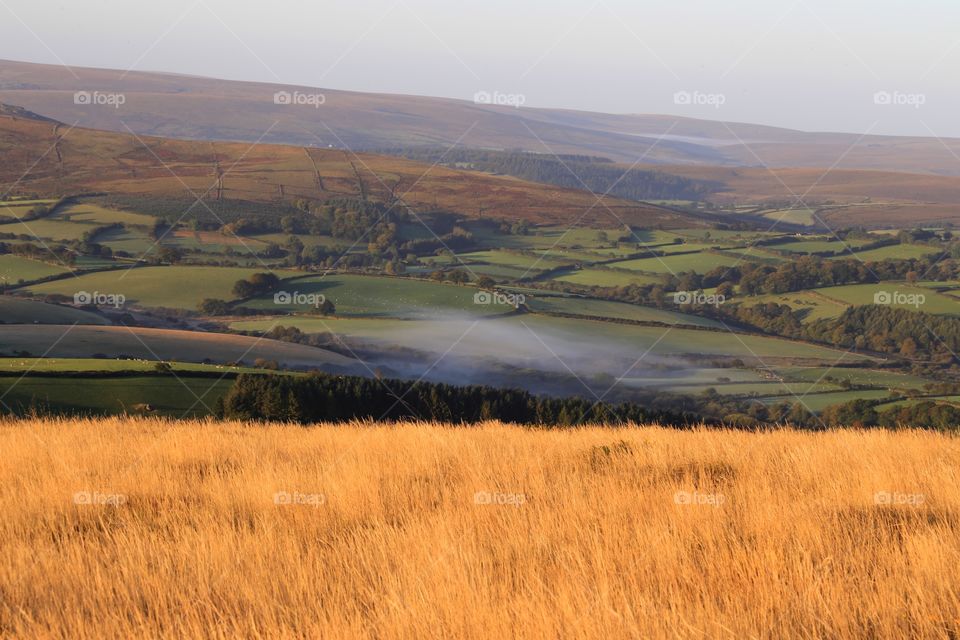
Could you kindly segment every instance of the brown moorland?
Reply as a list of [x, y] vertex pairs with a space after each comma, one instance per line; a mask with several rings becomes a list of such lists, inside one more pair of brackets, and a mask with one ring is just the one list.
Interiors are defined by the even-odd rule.
[[393, 204], [398, 198], [417, 211], [443, 209], [467, 215], [556, 224], [592, 223], [607, 227], [624, 224], [673, 227], [703, 224], [697, 219], [659, 207], [506, 177], [436, 166], [398, 158], [340, 150], [264, 144], [184, 141], [91, 130], [55, 122], [8, 106], [0, 110], [0, 183], [13, 193], [61, 195], [92, 191], [182, 198], [186, 196], [262, 202], [309, 200], [320, 201], [340, 197], [364, 197]]
[[960, 222], [960, 177], [887, 171], [816, 168], [799, 168], [675, 166], [657, 168], [671, 174], [719, 182], [725, 185], [725, 189], [711, 196], [711, 200], [721, 203], [762, 204], [778, 201], [799, 208], [819, 208], [827, 202], [833, 203], [818, 214], [822, 220], [832, 227], [863, 224], [873, 226], [952, 222]]

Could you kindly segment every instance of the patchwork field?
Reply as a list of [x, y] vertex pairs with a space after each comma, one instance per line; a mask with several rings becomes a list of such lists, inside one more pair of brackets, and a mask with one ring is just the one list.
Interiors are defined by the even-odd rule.
[[650, 273], [663, 273], [676, 274], [690, 272], [705, 273], [719, 266], [731, 267], [741, 262], [733, 256], [712, 252], [697, 252], [692, 254], [673, 255], [662, 257], [645, 258], [611, 263], [610, 267]]
[[[66, 373], [113, 372], [156, 372], [157, 361], [151, 360], [72, 358], [74, 359], [42, 358], [15, 358], [0, 358], [0, 372], [35, 372], [39, 373], [50, 372]], [[262, 370], [234, 366], [170, 361], [164, 363], [170, 367], [170, 372], [187, 374], [200, 372], [207, 373], [224, 373], [233, 374], [258, 372]]]
[[816, 293], [826, 297], [833, 302], [851, 305], [872, 305], [878, 300], [886, 300], [888, 295], [890, 306], [912, 310], [918, 310], [937, 315], [960, 315], [960, 303], [957, 299], [920, 287], [913, 286], [903, 283], [879, 283], [876, 284], [850, 285], [817, 289]]
[[660, 277], [651, 274], [633, 273], [627, 271], [607, 269], [594, 269], [586, 268], [568, 272], [552, 278], [557, 281], [586, 286], [617, 287], [633, 284], [655, 284], [660, 282]]
[[48, 304], [37, 301], [19, 299], [4, 294], [0, 299], [0, 324], [54, 324], [69, 325], [75, 323], [89, 325], [96, 325], [107, 324], [106, 320], [98, 314], [66, 306]]
[[47, 241], [77, 241], [83, 238], [84, 234], [95, 229], [99, 226], [91, 223], [75, 223], [54, 218], [42, 218], [33, 220], [14, 222], [0, 226], [0, 232], [14, 234], [32, 239], [41, 239]]
[[616, 302], [572, 297], [559, 297], [537, 296], [528, 300], [527, 305], [533, 312], [567, 314], [645, 322], [660, 322], [668, 324], [681, 324], [706, 327], [722, 328], [723, 324], [710, 319], [684, 313]]
[[[468, 313], [479, 316], [507, 313], [514, 310], [513, 306], [498, 302], [491, 297], [489, 304], [478, 304], [474, 298], [479, 292], [476, 288], [408, 279], [386, 278], [351, 275], [330, 275], [300, 278], [285, 285], [290, 292], [302, 295], [322, 295], [335, 305], [338, 316], [388, 317], [403, 318], [430, 317], [437, 313], [460, 314]], [[276, 304], [273, 294], [246, 302], [243, 306], [255, 309], [281, 312], [290, 311], [310, 311], [309, 305], [299, 304]]]
[[860, 238], [854, 239], [841, 240], [833, 236], [825, 236], [821, 238], [781, 243], [768, 245], [771, 250], [784, 251], [792, 253], [811, 254], [809, 253], [845, 252], [871, 242], [869, 240]]
[[925, 246], [900, 244], [869, 250], [856, 252], [856, 257], [863, 262], [877, 262], [890, 259], [901, 260], [916, 258], [920, 258], [931, 255], [939, 255], [943, 253], [943, 250], [938, 248]]
[[107, 208], [87, 202], [70, 205], [58, 210], [55, 219], [61, 219], [73, 223], [102, 225], [119, 224], [149, 228], [154, 225], [156, 218], [144, 214]]
[[769, 396], [764, 396], [761, 400], [767, 404], [775, 404], [783, 402], [790, 404], [799, 403], [810, 412], [817, 413], [830, 406], [843, 404], [857, 400], [881, 400], [890, 396], [890, 391], [885, 389], [873, 390], [844, 391], [838, 392], [797, 394], [793, 393]]
[[[28, 287], [25, 292], [34, 295], [48, 295], [55, 294], [72, 298], [78, 291], [125, 295], [127, 306], [177, 308], [193, 311], [205, 298], [233, 299], [231, 291], [235, 283], [264, 269], [224, 268], [211, 269], [202, 267], [182, 266], [166, 267], [148, 267], [125, 269], [81, 275], [77, 277]], [[277, 276], [286, 277], [303, 274], [279, 271]]]
[[[38, 206], [48, 206], [53, 204], [57, 201], [53, 199], [17, 199], [15, 200], [0, 200], [0, 222], [6, 221], [3, 219], [19, 219]], [[0, 225], [1, 230], [3, 225]]]
[[889, 294], [890, 306], [913, 311], [921, 311], [937, 315], [960, 315], [960, 301], [953, 297], [919, 285], [911, 285], [901, 282], [884, 282], [875, 284], [847, 285], [795, 292], [777, 295], [765, 295], [736, 300], [737, 303], [753, 305], [767, 303], [783, 304], [804, 313], [802, 320], [806, 323], [822, 319], [837, 318], [850, 306], [873, 305], [876, 300], [884, 300], [884, 295]]
[[777, 373], [790, 380], [814, 381], [831, 380], [847, 380], [856, 385], [863, 385], [887, 387], [891, 389], [901, 389], [905, 390], [922, 388], [928, 381], [924, 378], [917, 376], [890, 371], [854, 368], [836, 368], [804, 367], [800, 368], [778, 368]]
[[197, 378], [184, 373], [176, 376], [135, 376], [84, 378], [44, 378], [28, 376], [21, 379], [0, 377], [0, 406], [6, 411], [22, 414], [33, 410], [59, 412], [70, 415], [104, 415], [131, 414], [167, 416], [176, 419], [210, 416], [217, 402], [229, 389], [234, 380], [222, 378]]
[[771, 211], [763, 214], [765, 218], [769, 218], [771, 221], [810, 226], [816, 224], [815, 210], [808, 208], [797, 208], [791, 209]]
[[149, 360], [172, 360], [198, 363], [208, 361], [222, 364], [243, 362], [252, 363], [257, 359], [266, 359], [294, 367], [352, 367], [355, 363], [350, 359], [326, 350], [308, 346], [242, 336], [183, 331], [134, 328], [119, 326], [9, 325], [2, 328], [2, 349], [6, 354], [21, 353], [52, 358], [122, 357]]
[[52, 255], [50, 258], [51, 262], [46, 262], [9, 254], [0, 255], [0, 284], [9, 285], [32, 281], [61, 274], [70, 273], [70, 268], [66, 265], [57, 263]]
[[[693, 356], [731, 356], [758, 363], [779, 361], [786, 358], [819, 361], [829, 366], [836, 363], [870, 360], [865, 356], [809, 344], [762, 336], [713, 331], [639, 326], [596, 321], [532, 315], [522, 315], [480, 321], [468, 319], [426, 320], [278, 318], [235, 321], [231, 326], [237, 330], [262, 331], [278, 324], [298, 327], [307, 332], [334, 332], [356, 338], [427, 350], [453, 345], [447, 355], [480, 358], [493, 357], [528, 366], [538, 363], [561, 367], [558, 359], [591, 369], [589, 363], [607, 363], [601, 370], [608, 370], [616, 376], [615, 366], [625, 362], [624, 369], [645, 353], [652, 357]], [[584, 334], [593, 337], [586, 348], [581, 347]]]

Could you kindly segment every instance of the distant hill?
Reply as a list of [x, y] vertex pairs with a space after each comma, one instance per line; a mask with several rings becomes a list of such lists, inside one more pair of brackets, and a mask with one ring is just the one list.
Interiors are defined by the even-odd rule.
[[[641, 161], [654, 164], [793, 167], [828, 167], [953, 175], [960, 175], [960, 140], [911, 137], [869, 136], [841, 133], [811, 133], [759, 125], [718, 122], [662, 115], [616, 115], [566, 110], [522, 108], [477, 104], [469, 100], [367, 93], [221, 80], [171, 74], [76, 68], [73, 74], [63, 67], [0, 60], [0, 100], [64, 122], [99, 129], [184, 139], [249, 141], [359, 149], [419, 145], [440, 146], [457, 143], [477, 148], [602, 156], [625, 163]], [[117, 108], [108, 105], [74, 104], [74, 92], [122, 92], [126, 102]], [[323, 94], [323, 104], [274, 104], [275, 92]]]
[[226, 202], [247, 201], [263, 203], [330, 200], [345, 197], [408, 205], [415, 210], [447, 210], [467, 215], [556, 224], [595, 223], [609, 227], [623, 224], [673, 227], [703, 224], [700, 219], [659, 207], [615, 198], [598, 198], [589, 192], [374, 154], [270, 144], [176, 140], [87, 129], [51, 120], [19, 107], [1, 105], [0, 116], [0, 194], [54, 196], [95, 192], [192, 201], [197, 196]]
[[[911, 137], [866, 136], [844, 133], [812, 133], [759, 125], [718, 122], [662, 115], [618, 115], [558, 109], [535, 109], [476, 104], [471, 100], [367, 93], [224, 80], [160, 73], [74, 68], [75, 77], [65, 67], [0, 60], [0, 102], [20, 105], [39, 114], [87, 127], [125, 132], [128, 127], [137, 134], [203, 140], [232, 140], [365, 149], [415, 145], [438, 146], [457, 142], [470, 147], [543, 153], [596, 155], [627, 163], [642, 161], [654, 164], [796, 167], [829, 167], [960, 175], [960, 140]], [[122, 92], [126, 102], [118, 108], [106, 105], [74, 104], [74, 92]], [[274, 94], [279, 91], [309, 95], [323, 93], [323, 105], [274, 104]]]

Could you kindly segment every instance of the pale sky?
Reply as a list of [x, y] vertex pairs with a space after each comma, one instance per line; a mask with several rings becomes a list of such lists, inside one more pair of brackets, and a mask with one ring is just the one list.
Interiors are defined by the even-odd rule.
[[[522, 95], [526, 106], [567, 108], [619, 113], [664, 113], [819, 130], [960, 137], [960, 82], [960, 3], [953, 0], [675, 0], [671, 2], [639, 0], [351, 0], [344, 2], [297, 0], [166, 0], [162, 3], [137, 0], [0, 0], [0, 58], [47, 63], [185, 73], [233, 79], [288, 83], [329, 88], [471, 99], [478, 90]], [[704, 104], [676, 104], [674, 94], [688, 91]], [[888, 92], [894, 104], [876, 104], [875, 93]]]

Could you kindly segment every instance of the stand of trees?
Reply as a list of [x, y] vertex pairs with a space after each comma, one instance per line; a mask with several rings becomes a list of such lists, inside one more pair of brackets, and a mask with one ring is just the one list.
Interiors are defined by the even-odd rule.
[[[957, 430], [960, 425], [960, 409], [947, 405], [925, 402], [882, 410], [876, 410], [877, 401], [860, 400], [828, 407], [818, 418], [799, 404], [782, 403], [769, 407], [757, 402], [741, 404], [742, 412], [728, 413], [722, 419], [706, 418], [697, 412], [653, 408], [630, 402], [615, 404], [596, 403], [583, 398], [540, 398], [522, 390], [393, 380], [381, 380], [314, 373], [308, 376], [272, 374], [242, 374], [216, 408], [217, 417], [230, 419], [296, 422], [303, 424], [360, 420], [426, 420], [459, 423], [472, 423], [485, 420], [500, 420], [519, 424], [562, 427], [588, 423], [623, 424], [633, 423], [685, 427], [701, 424], [746, 428], [788, 424], [804, 428], [847, 427], [908, 427]], [[706, 405], [716, 399], [715, 393], [707, 393], [700, 401]]]
[[274, 273], [255, 273], [248, 278], [239, 280], [235, 283], [232, 293], [238, 298], [245, 299], [267, 294], [276, 291], [280, 285], [280, 279]]
[[393, 380], [384, 381], [366, 378], [313, 374], [306, 376], [244, 374], [238, 377], [234, 385], [220, 402], [217, 411], [219, 417], [243, 420], [289, 421], [299, 423], [340, 422], [358, 419], [411, 420], [431, 420], [457, 423], [497, 420], [530, 425], [563, 426], [595, 422], [612, 424], [629, 423], [657, 423], [674, 426], [687, 426], [702, 423], [700, 416], [680, 412], [654, 411], [633, 403], [613, 405], [592, 402], [583, 398], [540, 398], [522, 390]]
[[923, 356], [945, 364], [954, 362], [960, 347], [960, 319], [880, 305], [871, 305], [847, 308], [837, 319], [820, 319], [805, 326], [801, 320], [803, 312], [775, 302], [751, 306], [733, 305], [719, 308], [720, 313], [733, 321], [770, 334], [822, 343], [846, 349], [855, 349], [902, 355], [906, 357]]
[[953, 406], [927, 401], [884, 409], [877, 409], [874, 402], [863, 400], [856, 400], [849, 403], [829, 407], [822, 412], [821, 419], [825, 425], [833, 427], [839, 426], [854, 427], [880, 427], [897, 428], [906, 427], [956, 431], [960, 428], [960, 409]]

